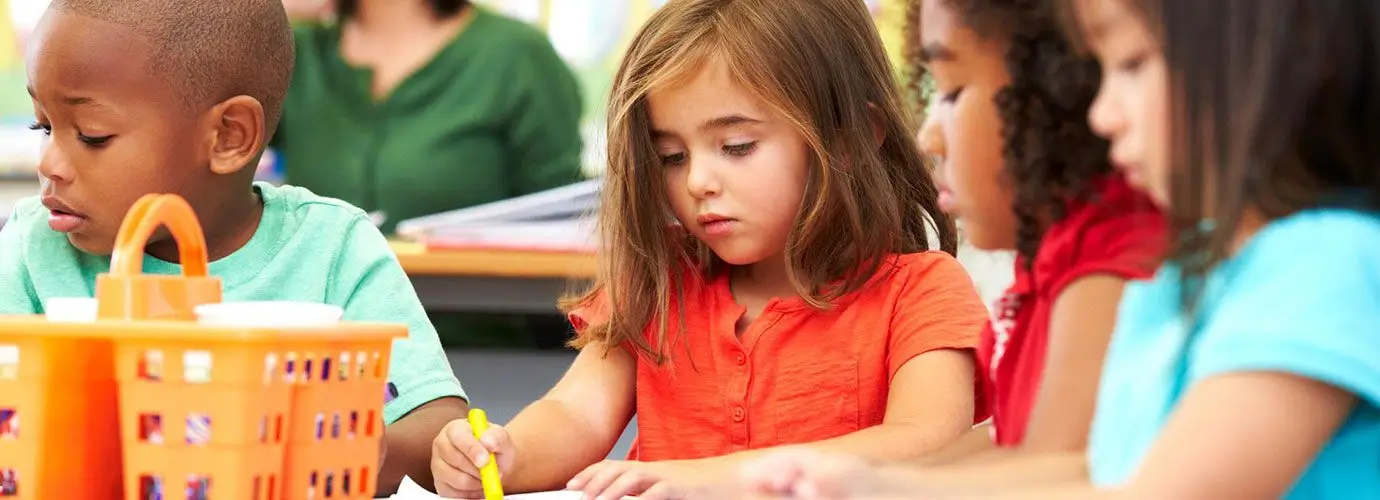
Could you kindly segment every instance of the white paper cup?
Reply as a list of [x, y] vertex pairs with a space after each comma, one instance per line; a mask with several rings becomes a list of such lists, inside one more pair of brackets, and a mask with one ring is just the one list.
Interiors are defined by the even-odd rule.
[[98, 308], [96, 299], [79, 297], [55, 297], [45, 300], [44, 307], [46, 318], [50, 321], [87, 323], [96, 321]]
[[312, 327], [331, 326], [340, 322], [344, 312], [342, 308], [332, 305], [308, 302], [284, 301], [246, 301], [198, 305], [194, 310], [200, 324], [210, 326], [279, 328], [294, 327]]

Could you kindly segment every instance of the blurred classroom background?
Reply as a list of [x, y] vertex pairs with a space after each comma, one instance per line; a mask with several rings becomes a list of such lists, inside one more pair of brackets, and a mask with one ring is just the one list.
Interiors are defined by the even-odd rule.
[[[569, 239], [554, 241], [533, 237], [534, 231], [552, 237], [550, 214], [562, 211], [540, 209], [561, 203], [570, 208], [589, 208], [589, 190], [575, 189], [572, 193], [483, 209], [473, 209], [431, 221], [429, 226], [472, 223], [484, 231], [451, 231], [452, 239], [443, 245], [398, 240], [399, 259], [413, 278], [419, 295], [432, 314], [471, 313], [521, 314], [533, 319], [524, 340], [496, 350], [448, 346], [451, 362], [473, 398], [485, 406], [496, 420], [503, 421], [541, 394], [561, 375], [574, 354], [561, 347], [570, 330], [555, 310], [555, 299], [593, 276], [593, 255], [584, 248], [571, 248]], [[544, 31], [579, 82], [584, 111], [580, 126], [584, 144], [581, 166], [587, 178], [597, 179], [603, 163], [604, 102], [623, 49], [643, 21], [666, 0], [476, 0], [482, 7], [529, 23]], [[42, 135], [27, 128], [34, 118], [25, 87], [22, 44], [48, 4], [48, 0], [0, 0], [0, 39], [0, 214], [7, 214], [14, 199], [37, 193], [35, 166], [41, 153]], [[966, 247], [960, 254], [989, 303], [1010, 279], [1010, 256], [980, 253]], [[894, 61], [899, 65], [905, 0], [867, 0]], [[261, 170], [265, 179], [276, 178], [284, 166], [268, 161]], [[534, 211], [547, 214], [528, 222], [515, 215]], [[509, 237], [523, 241], [506, 246], [501, 239]]]

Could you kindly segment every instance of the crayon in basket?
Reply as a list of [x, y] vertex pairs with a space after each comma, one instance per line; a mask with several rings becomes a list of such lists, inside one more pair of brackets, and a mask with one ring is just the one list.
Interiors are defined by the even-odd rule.
[[384, 403], [387, 404], [397, 398], [399, 394], [396, 386], [393, 382], [388, 382], [385, 386]]

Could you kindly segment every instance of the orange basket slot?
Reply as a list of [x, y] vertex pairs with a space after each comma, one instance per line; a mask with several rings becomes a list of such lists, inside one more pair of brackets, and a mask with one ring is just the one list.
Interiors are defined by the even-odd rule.
[[371, 331], [336, 338], [323, 342], [296, 343], [294, 351], [287, 353], [295, 383], [288, 436], [283, 498], [287, 500], [344, 499], [372, 499], [376, 489], [375, 478], [379, 469], [378, 458], [383, 429], [382, 407], [393, 338], [407, 335], [403, 325], [378, 325]]

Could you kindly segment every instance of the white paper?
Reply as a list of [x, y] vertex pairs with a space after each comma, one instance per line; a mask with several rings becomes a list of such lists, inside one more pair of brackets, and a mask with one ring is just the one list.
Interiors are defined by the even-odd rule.
[[597, 206], [601, 179], [592, 179], [544, 191], [432, 215], [400, 221], [395, 229], [399, 235], [415, 239], [421, 239], [434, 232], [472, 225], [487, 225], [526, 221], [559, 220], [578, 218], [592, 214]]
[[[424, 489], [408, 477], [404, 477], [396, 494], [389, 498], [393, 500], [438, 500], [442, 498]], [[580, 500], [580, 492], [572, 491], [553, 491], [546, 492], [512, 495], [505, 495], [505, 500]]]
[[457, 226], [436, 230], [421, 240], [426, 243], [451, 248], [473, 247], [480, 248], [505, 248], [531, 250], [592, 251], [598, 246], [595, 236], [595, 222], [591, 217], [567, 220], [531, 222], [514, 222]]

